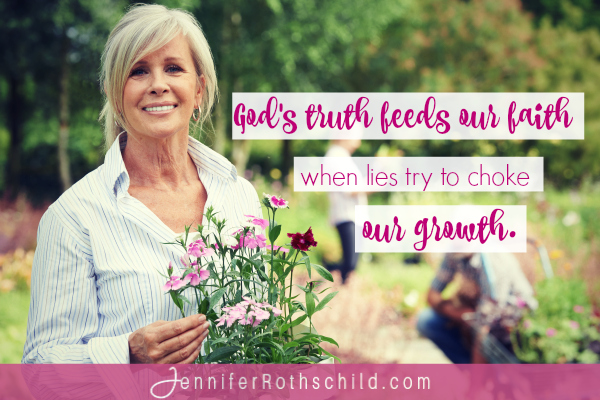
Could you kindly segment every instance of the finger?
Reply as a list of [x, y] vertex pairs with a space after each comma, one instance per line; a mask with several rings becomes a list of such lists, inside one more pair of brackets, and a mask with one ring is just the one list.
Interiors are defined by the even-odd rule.
[[163, 362], [171, 364], [179, 363], [193, 356], [194, 352], [198, 351], [203, 341], [206, 337], [208, 333], [208, 330], [205, 330], [201, 335], [186, 346], [180, 349], [173, 352], [164, 358]]
[[206, 320], [206, 316], [200, 314], [196, 314], [191, 316], [174, 321], [169, 322], [158, 327], [157, 330], [157, 340], [159, 343], [169, 339], [177, 336], [191, 329], [194, 329], [199, 326], [203, 324]]
[[164, 356], [177, 351], [185, 347], [198, 338], [206, 331], [207, 331], [210, 323], [206, 322], [204, 324], [197, 327], [182, 334], [167, 340], [163, 342], [158, 344], [157, 348], [162, 354]]
[[185, 360], [179, 362], [176, 364], [192, 364], [198, 357], [201, 351], [201, 344], [193, 353], [192, 355]]

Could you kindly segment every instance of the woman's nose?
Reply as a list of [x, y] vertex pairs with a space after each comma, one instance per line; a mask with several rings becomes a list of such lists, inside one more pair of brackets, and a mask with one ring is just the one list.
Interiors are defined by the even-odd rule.
[[151, 74], [151, 79], [149, 87], [149, 91], [154, 94], [161, 94], [169, 92], [169, 87], [166, 78], [162, 72], [158, 72], [160, 73], [155, 73]]

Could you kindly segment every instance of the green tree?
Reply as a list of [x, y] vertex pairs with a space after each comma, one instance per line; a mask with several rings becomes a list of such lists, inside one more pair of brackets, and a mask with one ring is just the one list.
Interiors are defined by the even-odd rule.
[[[14, 195], [22, 189], [21, 181], [28, 174], [29, 162], [25, 159], [30, 159], [33, 153], [28, 153], [28, 142], [56, 144], [57, 174], [64, 190], [71, 185], [71, 173], [69, 159], [69, 133], [71, 122], [84, 113], [88, 119], [90, 103], [95, 101], [94, 108], [98, 111], [101, 96], [96, 83], [100, 53], [110, 28], [116, 23], [125, 3], [115, 0], [61, 0], [51, 1], [25, 0], [20, 2], [2, 3], [3, 13], [8, 22], [0, 28], [1, 51], [5, 60], [13, 60], [0, 66], [0, 75], [8, 82], [9, 94], [5, 99], [6, 105], [5, 115], [10, 136], [6, 169], [6, 188], [9, 195]], [[56, 128], [52, 121], [57, 121]]]
[[[383, 0], [368, 2], [361, 1], [273, 0], [257, 2], [246, 2], [233, 0], [228, 2], [212, 1], [203, 1], [194, 12], [204, 28], [215, 57], [221, 92], [221, 99], [216, 111], [215, 128], [215, 147], [217, 151], [224, 152], [224, 139], [231, 130], [231, 92], [344, 91], [353, 90], [353, 83], [348, 78], [366, 44], [377, 39], [383, 29], [391, 22], [405, 17], [408, 13], [410, 2]], [[235, 164], [241, 172], [245, 167], [250, 148], [250, 141], [233, 142], [232, 157]], [[288, 171], [293, 160], [290, 141], [284, 141], [282, 158], [284, 175]]]
[[398, 144], [408, 155], [435, 156], [467, 156], [472, 155], [493, 156], [545, 156], [546, 178], [560, 185], [577, 183], [586, 175], [597, 179], [600, 167], [597, 157], [600, 142], [593, 133], [600, 122], [597, 111], [600, 106], [598, 91], [600, 68], [598, 61], [600, 36], [596, 30], [576, 31], [564, 25], [554, 27], [548, 21], [536, 27], [531, 16], [524, 12], [518, 2], [482, 0], [466, 2], [456, 0], [444, 2], [425, 0], [420, 3], [409, 24], [394, 23], [386, 31], [380, 44], [369, 51], [357, 66], [355, 74], [360, 76], [360, 91], [453, 92], [586, 92], [585, 113], [586, 141], [580, 141], [434, 141], [404, 141]]

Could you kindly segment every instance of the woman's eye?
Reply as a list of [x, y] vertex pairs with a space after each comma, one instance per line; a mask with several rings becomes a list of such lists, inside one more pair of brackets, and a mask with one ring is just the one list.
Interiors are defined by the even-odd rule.
[[174, 65], [172, 65], [167, 67], [167, 72], [180, 72], [184, 70], [178, 66]]
[[136, 69], [131, 72], [130, 76], [137, 76], [142, 75], [145, 71], [142, 69]]

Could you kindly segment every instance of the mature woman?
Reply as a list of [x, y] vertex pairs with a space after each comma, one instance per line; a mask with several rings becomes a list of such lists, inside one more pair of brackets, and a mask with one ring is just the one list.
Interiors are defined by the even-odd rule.
[[[232, 227], [241, 225], [244, 214], [261, 215], [260, 203], [254, 188], [238, 175], [230, 162], [189, 136], [190, 125], [195, 126], [208, 117], [217, 93], [216, 75], [209, 47], [195, 19], [185, 12], [156, 5], [134, 7], [122, 18], [109, 37], [103, 56], [101, 83], [107, 97], [102, 113], [108, 150], [103, 165], [89, 174], [61, 196], [48, 210], [40, 223], [32, 279], [32, 295], [23, 363], [190, 363], [198, 356], [202, 340], [206, 337], [208, 324], [202, 314], [179, 319], [179, 310], [161, 289], [165, 280], [161, 275], [169, 263], [183, 267], [180, 261], [183, 251], [179, 246], [165, 245], [187, 226], [201, 224], [205, 207], [212, 206]], [[186, 315], [194, 313], [190, 305]]]

